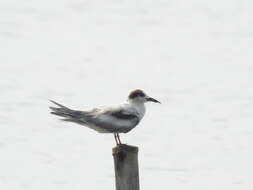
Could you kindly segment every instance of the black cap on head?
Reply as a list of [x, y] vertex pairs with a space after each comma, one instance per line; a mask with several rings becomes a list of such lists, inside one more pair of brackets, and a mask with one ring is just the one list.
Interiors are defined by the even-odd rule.
[[137, 97], [142, 97], [146, 96], [144, 92], [142, 90], [138, 89], [137, 89], [133, 91], [129, 94], [128, 98], [131, 99], [133, 99]]

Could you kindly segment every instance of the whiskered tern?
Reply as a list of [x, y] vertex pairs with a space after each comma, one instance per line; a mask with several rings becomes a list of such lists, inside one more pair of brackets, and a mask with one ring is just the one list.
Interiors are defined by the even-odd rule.
[[89, 111], [84, 111], [74, 110], [60, 104], [54, 101], [50, 100], [53, 103], [59, 107], [49, 107], [53, 111], [50, 113], [63, 117], [62, 120], [65, 121], [72, 122], [88, 127], [101, 133], [114, 133], [114, 137], [117, 145], [122, 143], [119, 136], [119, 133], [126, 133], [133, 129], [141, 120], [145, 114], [145, 102], [151, 102], [160, 103], [159, 101], [146, 95], [142, 90], [138, 89], [133, 91], [129, 94], [127, 103], [122, 104], [117, 106], [106, 107], [102, 108], [95, 108]]

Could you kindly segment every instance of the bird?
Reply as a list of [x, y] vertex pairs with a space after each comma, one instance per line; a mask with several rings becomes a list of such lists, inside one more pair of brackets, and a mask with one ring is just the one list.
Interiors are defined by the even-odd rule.
[[120, 138], [119, 133], [127, 133], [138, 125], [144, 116], [146, 109], [144, 104], [148, 102], [161, 103], [161, 102], [149, 96], [142, 90], [137, 89], [130, 92], [128, 96], [127, 102], [119, 105], [97, 108], [95, 108], [89, 111], [85, 111], [75, 110], [71, 109], [52, 100], [49, 100], [58, 107], [49, 107], [52, 111], [49, 113], [62, 117], [61, 120], [63, 121], [76, 123], [87, 127], [92, 129], [100, 133], [113, 133], [115, 141], [117, 145], [122, 145]]

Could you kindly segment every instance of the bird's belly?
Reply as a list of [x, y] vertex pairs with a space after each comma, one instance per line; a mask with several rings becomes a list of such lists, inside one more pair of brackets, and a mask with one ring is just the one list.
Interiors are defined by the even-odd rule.
[[110, 133], [112, 132], [105, 129], [95, 125], [91, 124], [83, 123], [84, 124], [80, 124], [82, 125], [89, 128], [94, 130], [100, 133]]
[[106, 118], [102, 117], [98, 118], [100, 119], [96, 118], [96, 120], [94, 122], [95, 126], [100, 129], [102, 129], [108, 132], [115, 133], [125, 133], [129, 131], [135, 127], [137, 125], [138, 121], [135, 119], [130, 120], [126, 119], [118, 119], [107, 117]]

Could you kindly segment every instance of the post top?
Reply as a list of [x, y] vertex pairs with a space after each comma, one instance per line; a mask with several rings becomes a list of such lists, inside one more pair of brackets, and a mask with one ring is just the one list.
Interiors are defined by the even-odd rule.
[[112, 149], [113, 155], [123, 151], [127, 152], [138, 153], [138, 147], [134, 146], [132, 146], [124, 144], [119, 144], [121, 145], [118, 145]]

